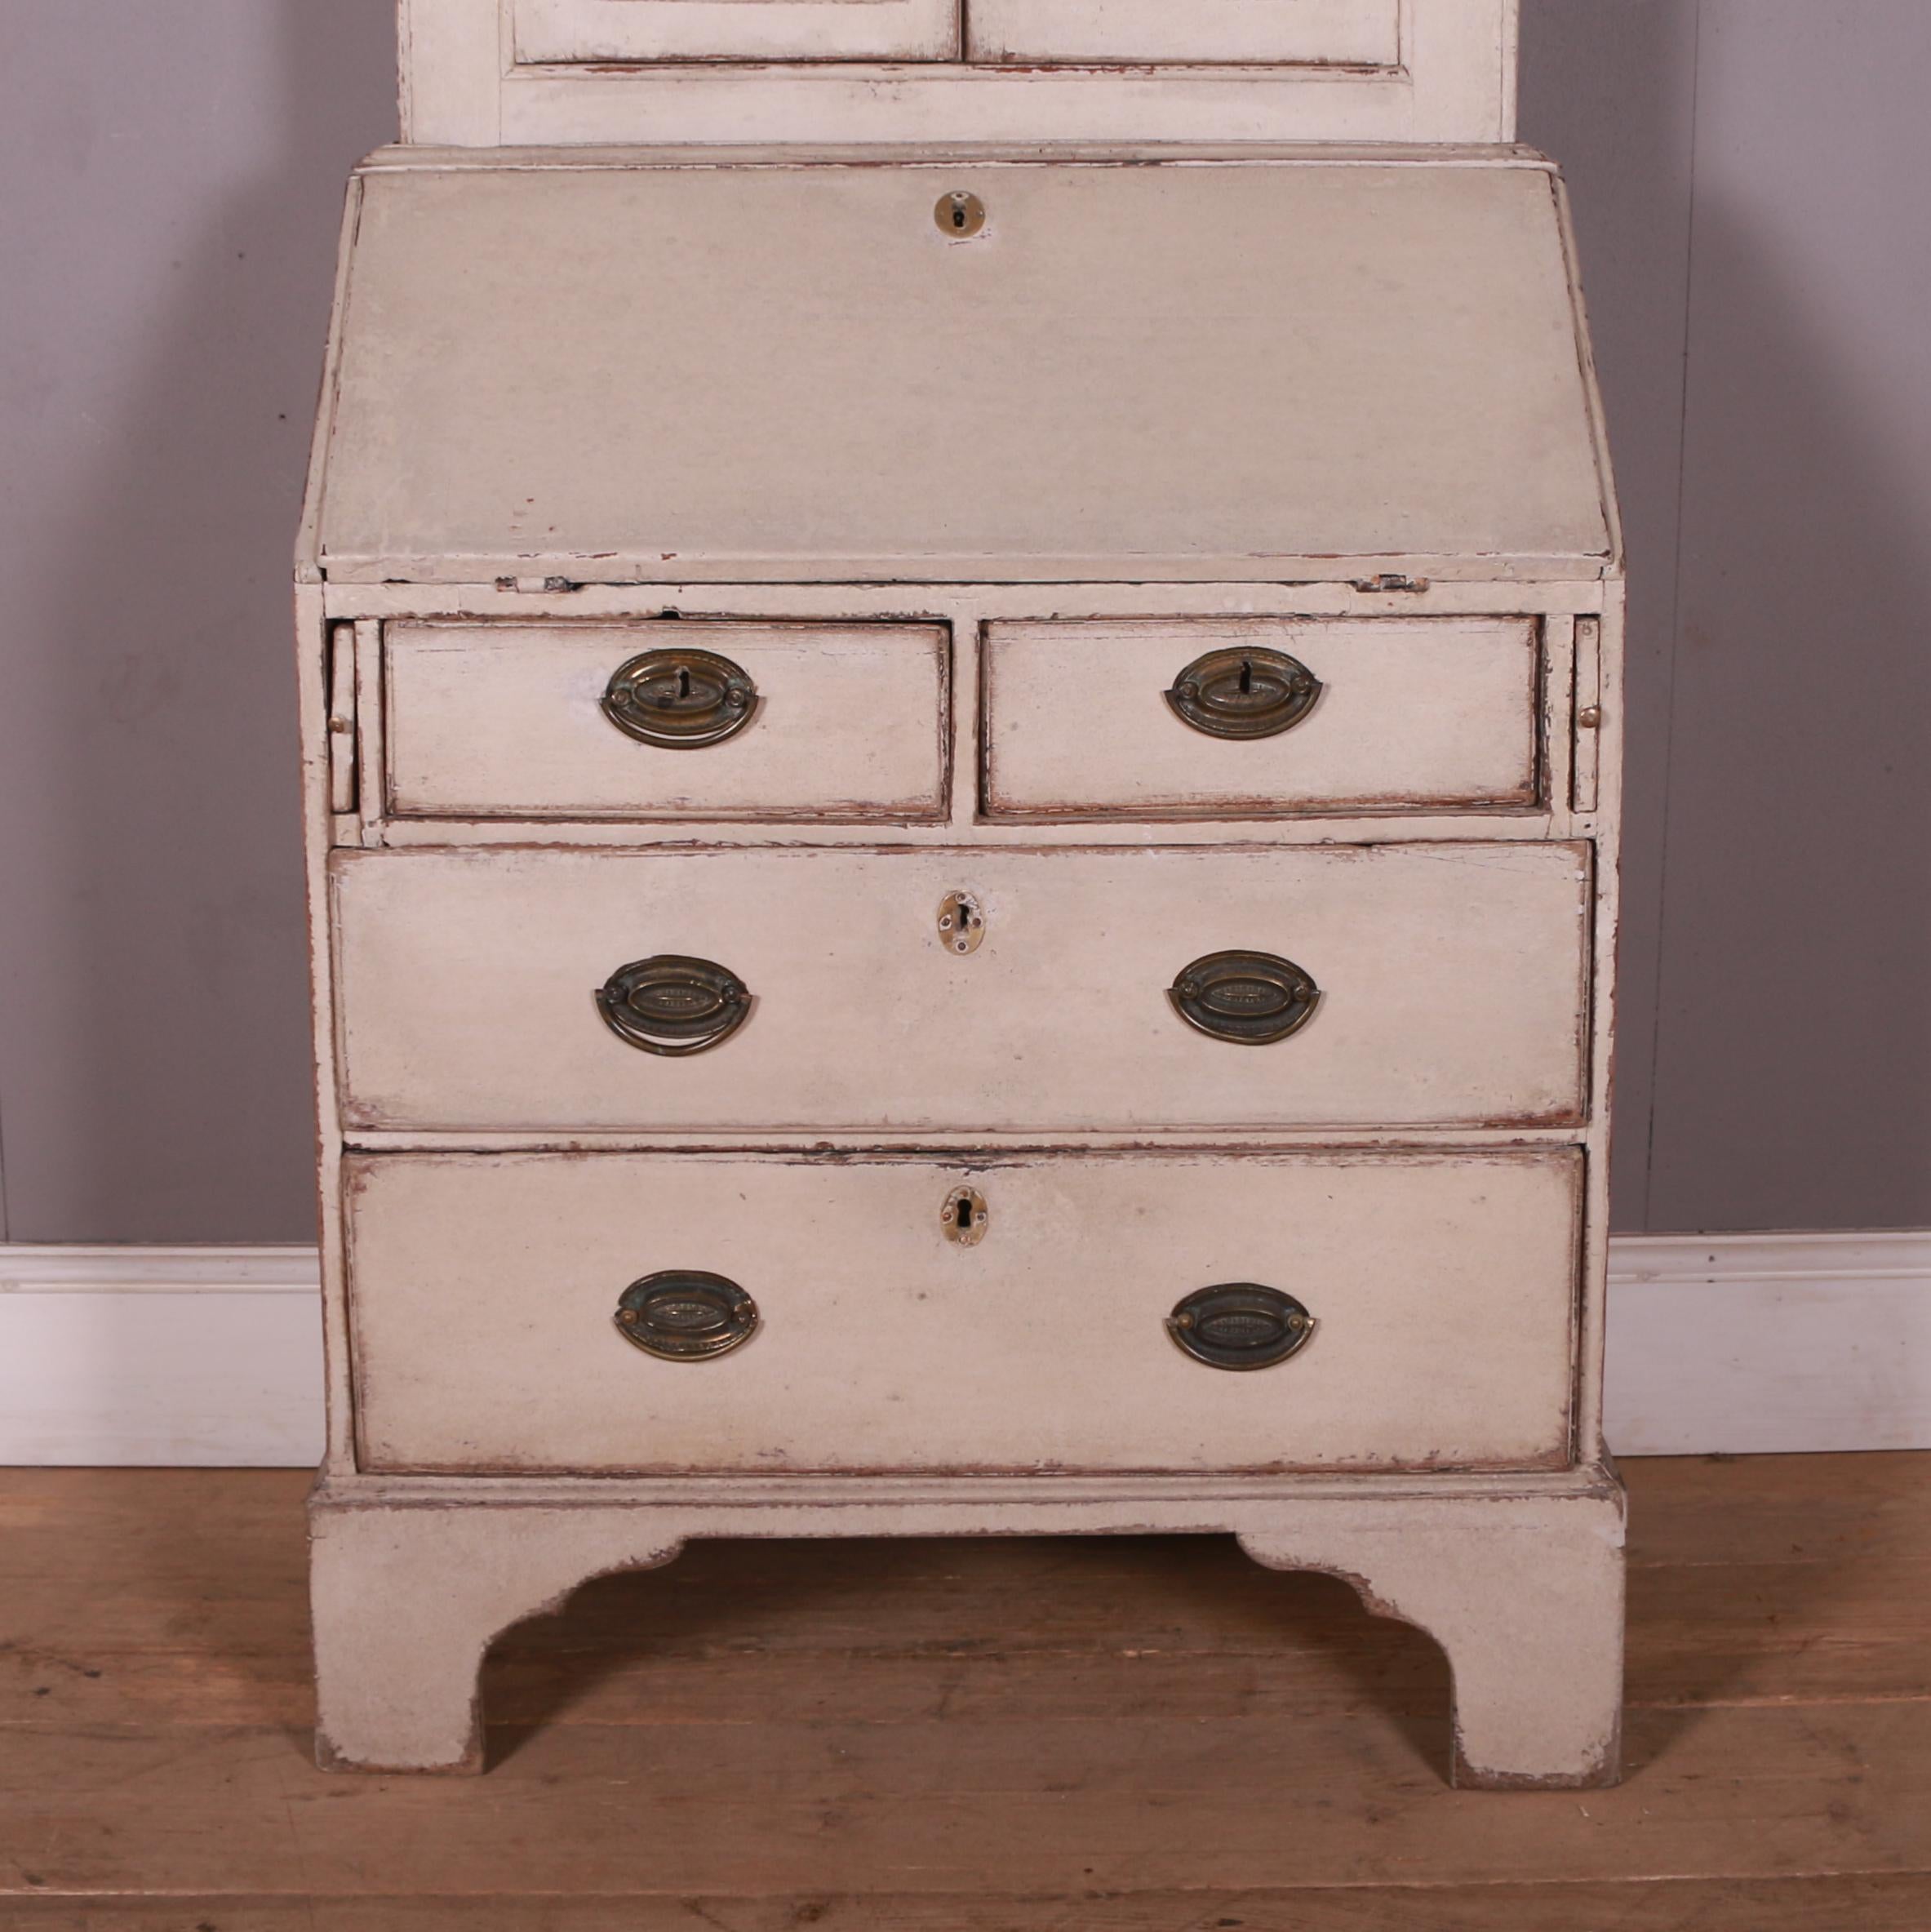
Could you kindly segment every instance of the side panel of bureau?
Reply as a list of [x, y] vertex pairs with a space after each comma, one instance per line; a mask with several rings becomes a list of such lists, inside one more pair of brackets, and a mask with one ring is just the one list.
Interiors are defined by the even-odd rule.
[[[400, 1130], [944, 1129], [1568, 1125], [1583, 1108], [1591, 872], [1586, 846], [1442, 843], [1294, 849], [763, 850], [583, 854], [528, 851], [337, 854], [332, 863], [347, 1121]], [[593, 993], [623, 967], [665, 955], [717, 963], [750, 989], [748, 1017], [715, 1050], [670, 1059], [628, 1046], [600, 1018]], [[1292, 962], [1321, 988], [1312, 1017], [1290, 1037], [1260, 1046], [1208, 1037], [1179, 1016], [1169, 988], [1204, 956], [1245, 949]], [[960, 957], [938, 923], [951, 894], [970, 894], [983, 917], [983, 944]]]
[[[1561, 1149], [1513, 1154], [1050, 1156], [966, 1164], [906, 1158], [653, 1155], [351, 1157], [345, 1167], [358, 1430], [365, 1469], [473, 1472], [1524, 1468], [1559, 1465], [1569, 1457], [1580, 1154]], [[619, 1294], [637, 1278], [674, 1268], [721, 1274], [753, 1296], [762, 1324], [748, 1343], [712, 1360], [664, 1361], [628, 1344], [613, 1321]], [[1247, 1374], [1205, 1366], [1175, 1347], [1164, 1325], [1178, 1302], [1198, 1289], [1240, 1280], [1291, 1293], [1315, 1316], [1313, 1339], [1288, 1361]], [[977, 1246], [947, 1240], [941, 1207], [962, 1181], [983, 1195], [988, 1227]]]

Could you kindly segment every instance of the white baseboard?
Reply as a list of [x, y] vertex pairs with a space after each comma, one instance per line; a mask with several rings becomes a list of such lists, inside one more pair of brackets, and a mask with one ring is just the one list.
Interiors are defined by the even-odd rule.
[[322, 1330], [317, 1255], [312, 1248], [44, 1246], [0, 1245], [0, 1464], [300, 1466], [318, 1463], [323, 1442]]
[[1621, 1455], [1931, 1448], [1931, 1232], [1919, 1232], [1618, 1237], [1611, 1241], [1605, 1428], [1612, 1447]]
[[[1607, 1412], [1609, 1441], [1620, 1455], [1931, 1448], [1931, 1232], [1920, 1232], [1622, 1237], [1612, 1243]], [[321, 1327], [314, 1251], [299, 1248], [0, 1246], [0, 1464], [306, 1466], [318, 1461], [322, 1440]]]

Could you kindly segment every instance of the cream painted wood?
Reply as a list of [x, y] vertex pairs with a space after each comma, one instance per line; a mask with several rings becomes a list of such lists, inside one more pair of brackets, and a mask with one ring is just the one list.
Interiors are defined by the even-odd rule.
[[[1065, 816], [1094, 814], [1265, 815], [1286, 811], [1387, 811], [1530, 807], [1540, 797], [1540, 628], [1529, 620], [1426, 620], [1318, 623], [1263, 620], [994, 624], [988, 633], [984, 691], [987, 810], [995, 815]], [[1241, 648], [1282, 651], [1307, 667], [1323, 686], [1313, 709], [1283, 735], [1255, 740], [1222, 739], [1187, 725], [1165, 699], [1186, 666], [1206, 652]]]
[[1286, 618], [1525, 615], [1559, 616], [1602, 613], [1614, 597], [1615, 581], [1596, 577], [1524, 582], [1497, 576], [1395, 583], [1331, 576], [1303, 583], [1163, 581], [1156, 590], [1134, 582], [854, 584], [843, 581], [719, 584], [661, 581], [642, 586], [618, 580], [553, 584], [523, 582], [372, 584], [353, 578], [330, 580], [326, 597], [333, 615], [377, 619], [504, 618], [526, 622], [582, 620], [644, 621], [673, 608], [686, 619], [726, 621], [892, 621], [913, 616], [970, 625], [1006, 621], [1144, 620], [1156, 597], [1162, 621], [1190, 616], [1227, 620], [1247, 615]]
[[[1587, 1787], [1617, 1782], [1620, 1761], [1625, 1574], [1620, 1493], [1496, 1506], [1389, 1512], [1364, 1521], [1340, 1560], [1370, 1610], [1429, 1631], [1446, 1653], [1454, 1678], [1454, 1783], [1485, 1788]], [[1316, 1567], [1300, 1526], [1290, 1521], [1277, 1528], [1240, 1534], [1242, 1548], [1258, 1561], [1283, 1569]]]
[[699, 1537], [1232, 1532], [1256, 1560], [1274, 1567], [1325, 1570], [1351, 1583], [1373, 1612], [1416, 1623], [1440, 1644], [1450, 1664], [1455, 1705], [1452, 1778], [1463, 1787], [1585, 1787], [1614, 1783], [1618, 1771], [1622, 1648], [1624, 1508], [1620, 1485], [1598, 1473], [1556, 1478], [1166, 1479], [1157, 1487], [1136, 1479], [685, 1478], [655, 1483], [576, 1485], [386, 1478], [322, 1485], [313, 1505], [313, 1600], [318, 1677], [318, 1754], [325, 1765], [374, 1771], [482, 1770], [478, 1667], [491, 1640], [514, 1622], [559, 1606], [580, 1580], [618, 1569], [658, 1566]]
[[968, 51], [972, 59], [998, 62], [1109, 64], [1295, 64], [1388, 69], [1401, 64], [1402, 0], [1189, 0], [1183, 8], [1167, 0], [970, 0]]
[[[1600, 575], [1613, 553], [1557, 203], [1547, 167], [1267, 162], [1236, 165], [695, 167], [604, 155], [565, 167], [384, 170], [366, 174], [333, 401], [318, 560], [331, 579], [1067, 579], [1182, 577], [1373, 579], [1383, 573]], [[990, 213], [980, 238], [951, 242], [933, 220], [936, 199], [957, 187], [980, 193]]]
[[1593, 812], [1598, 806], [1598, 786], [1605, 699], [1602, 676], [1600, 620], [1583, 617], [1575, 626], [1575, 745], [1573, 779], [1573, 806], [1578, 812]]
[[[349, 1271], [362, 1467], [380, 1472], [1134, 1470], [1560, 1467], [1569, 1456], [1574, 1303], [1554, 1289], [1574, 1276], [1582, 1163], [1574, 1150], [1516, 1155], [1019, 1157], [971, 1163], [815, 1157], [417, 1156], [352, 1158], [344, 1185], [353, 1207]], [[749, 1342], [714, 1361], [666, 1362], [627, 1343], [612, 1321], [619, 1292], [637, 1278], [675, 1267], [721, 1273], [753, 1296], [762, 1324]], [[1314, 1339], [1286, 1363], [1245, 1374], [1208, 1368], [1174, 1345], [1164, 1321], [1184, 1295], [1227, 1281], [1256, 1281], [1293, 1293], [1316, 1317]], [[961, 1184], [984, 1196], [989, 1232], [974, 1246], [947, 1237], [941, 1210]]]
[[340, 818], [356, 811], [357, 775], [355, 760], [356, 702], [356, 627], [351, 623], [329, 626], [328, 663], [330, 695], [327, 722], [331, 813]]
[[[1156, 0], [1112, 0], [1110, 33], [1093, 0], [972, 0], [962, 7], [974, 50], [969, 61], [926, 54], [864, 63], [846, 57], [872, 29], [841, 16], [872, 13], [924, 20], [908, 0], [861, 7], [805, 0], [399, 0], [404, 139], [414, 143], [468, 145], [735, 142], [1253, 142], [1508, 143], [1515, 135], [1517, 0], [1199, 0], [1156, 9]], [[1130, 44], [1158, 60], [1122, 70], [1000, 64], [1021, 42], [1051, 43], [1042, 60], [1072, 59], [1070, 33], [1111, 61]], [[931, 28], [908, 36], [914, 46], [949, 52], [957, 41]], [[1398, 3], [1399, 64], [1359, 64], [1362, 51], [1384, 60]], [[628, 64], [584, 58], [591, 47], [631, 49]], [[718, 59], [755, 47], [797, 58]], [[671, 47], [705, 57], [668, 64], [660, 53]], [[690, 13], [700, 24], [679, 31], [673, 11]]]
[[[947, 811], [948, 636], [939, 626], [770, 626], [681, 621], [627, 624], [393, 624], [384, 628], [386, 798], [391, 815], [436, 819], [932, 819]], [[601, 704], [613, 674], [634, 655], [681, 646], [721, 654], [750, 675], [758, 695], [749, 725], [721, 744], [699, 748], [659, 748], [629, 738], [605, 715]]]
[[[828, 1132], [965, 1125], [982, 1128], [1557, 1124], [1581, 1118], [1591, 875], [1585, 847], [1439, 844], [1298, 850], [783, 851], [578, 854], [546, 852], [339, 854], [332, 868], [343, 1016], [344, 1117], [359, 1126], [463, 1129], [777, 1127]], [[750, 1016], [721, 1046], [679, 1060], [637, 1050], [603, 1025], [591, 994], [625, 964], [661, 953], [719, 962], [751, 988]], [[1289, 1040], [1257, 1047], [1208, 1037], [1178, 1016], [1167, 990], [1193, 960], [1236, 948], [1287, 957], [1323, 989], [1314, 1017]], [[956, 890], [974, 895], [986, 921], [980, 948], [957, 957], [937, 928], [942, 900]]]
[[507, 0], [512, 55], [517, 64], [730, 60], [937, 60], [957, 57], [960, 51], [960, 0]]

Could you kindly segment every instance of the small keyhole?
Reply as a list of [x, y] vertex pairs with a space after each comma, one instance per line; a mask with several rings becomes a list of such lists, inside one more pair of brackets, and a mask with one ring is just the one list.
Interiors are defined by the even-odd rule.
[[679, 668], [677, 681], [677, 698], [680, 702], [688, 700], [691, 694], [691, 678], [688, 668]]
[[965, 239], [974, 238], [981, 233], [986, 224], [986, 207], [978, 196], [966, 190], [955, 190], [941, 198], [934, 211], [938, 225], [949, 238]]
[[985, 1200], [976, 1190], [962, 1187], [949, 1195], [942, 1207], [941, 1223], [943, 1237], [950, 1243], [975, 1247], [987, 1237], [991, 1217]]
[[1241, 665], [1239, 683], [1239, 689], [1242, 695], [1250, 695], [1253, 688], [1253, 674], [1251, 660], [1243, 659]]

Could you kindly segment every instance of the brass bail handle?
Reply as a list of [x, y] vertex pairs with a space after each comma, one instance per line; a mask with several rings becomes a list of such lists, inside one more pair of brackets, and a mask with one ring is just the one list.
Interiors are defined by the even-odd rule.
[[687, 956], [658, 955], [619, 967], [594, 994], [597, 1010], [606, 1027], [628, 1046], [663, 1057], [684, 1057], [709, 1050], [730, 1037], [749, 1017], [754, 998], [739, 977], [715, 962]]
[[664, 748], [699, 748], [721, 743], [746, 728], [759, 707], [759, 695], [750, 675], [734, 660], [708, 650], [680, 646], [645, 652], [628, 660], [610, 677], [601, 704], [605, 715], [619, 731], [637, 741]]
[[1289, 1038], [1311, 1021], [1323, 995], [1306, 970], [1284, 957], [1257, 951], [1232, 950], [1204, 956], [1181, 970], [1167, 993], [1176, 1013], [1191, 1026], [1211, 1037], [1237, 1044], [1269, 1045]]
[[1165, 1321], [1168, 1333], [1178, 1348], [1205, 1366], [1232, 1371], [1250, 1371], [1273, 1366], [1296, 1355], [1313, 1337], [1317, 1325], [1310, 1311], [1296, 1297], [1268, 1286], [1253, 1282], [1227, 1282], [1202, 1289], [1182, 1299]]
[[619, 1334], [638, 1348], [664, 1361], [687, 1361], [712, 1359], [742, 1346], [757, 1330], [761, 1317], [754, 1300], [739, 1284], [722, 1276], [704, 1271], [679, 1269], [656, 1272], [632, 1283], [620, 1295], [614, 1321]]
[[1206, 735], [1231, 740], [1255, 739], [1280, 735], [1301, 722], [1313, 708], [1323, 690], [1321, 681], [1302, 662], [1283, 652], [1262, 646], [1225, 647], [1203, 655], [1185, 668], [1164, 695], [1169, 706], [1186, 724]]

